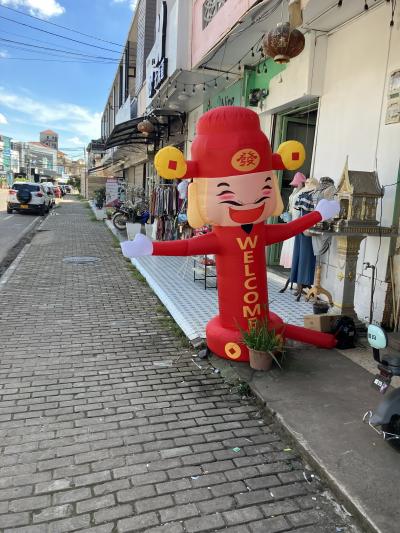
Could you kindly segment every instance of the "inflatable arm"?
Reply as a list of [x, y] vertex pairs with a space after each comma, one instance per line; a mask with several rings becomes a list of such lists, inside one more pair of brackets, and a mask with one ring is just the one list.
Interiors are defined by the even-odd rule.
[[153, 251], [152, 255], [161, 256], [187, 256], [196, 255], [215, 254], [219, 252], [219, 244], [218, 239], [215, 233], [212, 232], [207, 234], [183, 240], [160, 242], [153, 242]]
[[268, 245], [277, 243], [283, 241], [303, 232], [304, 231], [310, 228], [322, 220], [321, 214], [317, 211], [313, 211], [313, 212], [289, 223], [265, 225], [265, 244]]

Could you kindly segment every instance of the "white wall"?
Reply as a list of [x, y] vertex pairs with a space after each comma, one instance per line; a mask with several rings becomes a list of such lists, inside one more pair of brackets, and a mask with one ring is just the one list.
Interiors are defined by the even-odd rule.
[[271, 113], [275, 113], [292, 105], [313, 99], [320, 96], [323, 91], [323, 86], [327, 39], [323, 34], [317, 38], [315, 32], [311, 31], [305, 35], [305, 47], [302, 53], [291, 60], [286, 69], [272, 79], [269, 86], [269, 94], [266, 100], [266, 105], [265, 110]]
[[[167, 71], [168, 77], [172, 76], [177, 69], [190, 70], [191, 62], [190, 50], [191, 36], [191, 15], [192, 3], [187, 0], [167, 0], [167, 24], [165, 53], [168, 60], [168, 66]], [[146, 61], [146, 79], [149, 72], [152, 68], [152, 60], [157, 54], [157, 43], [155, 43]], [[151, 101], [146, 94], [146, 107], [150, 105]]]
[[[386, 97], [389, 72], [400, 67], [400, 13], [398, 9], [396, 23], [392, 30], [391, 42], [389, 48], [390, 20], [389, 5], [385, 4], [367, 13], [328, 37], [324, 86], [320, 104], [314, 159], [314, 177], [331, 176], [338, 183], [347, 155], [349, 156], [349, 169], [372, 171], [376, 166], [381, 185], [392, 183], [397, 180], [400, 150], [400, 124], [385, 125]], [[385, 278], [389, 245], [389, 238], [383, 238], [379, 250], [379, 239], [369, 237], [362, 243], [358, 267], [358, 280], [355, 300], [360, 319], [368, 315], [370, 280], [370, 270], [362, 274], [362, 262], [367, 261], [377, 265], [378, 282], [375, 301], [376, 309], [375, 320], [381, 320], [386, 289]], [[392, 225], [395, 186], [386, 190], [384, 199], [382, 221], [384, 225]], [[335, 264], [331, 264], [322, 281], [329, 290], [337, 282]], [[331, 263], [334, 256], [334, 246], [331, 253]], [[381, 112], [382, 97], [384, 106]]]
[[130, 110], [131, 98], [129, 95], [128, 97], [124, 103], [119, 109], [116, 115], [115, 122], [116, 126], [117, 125], [126, 121], [130, 120]]

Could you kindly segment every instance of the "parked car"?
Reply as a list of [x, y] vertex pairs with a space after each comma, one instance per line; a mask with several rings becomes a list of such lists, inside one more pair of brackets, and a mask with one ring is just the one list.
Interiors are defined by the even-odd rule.
[[65, 188], [67, 193], [71, 193], [72, 191], [72, 187], [69, 185], [65, 185]]
[[31, 182], [15, 182], [9, 190], [7, 205], [7, 213], [12, 213], [13, 210], [31, 212], [35, 212], [43, 215], [49, 211], [51, 203], [51, 200], [42, 184]]
[[55, 198], [54, 187], [52, 182], [43, 182], [41, 185], [43, 186], [46, 192], [46, 193], [50, 200], [50, 208], [54, 207], [55, 203]]

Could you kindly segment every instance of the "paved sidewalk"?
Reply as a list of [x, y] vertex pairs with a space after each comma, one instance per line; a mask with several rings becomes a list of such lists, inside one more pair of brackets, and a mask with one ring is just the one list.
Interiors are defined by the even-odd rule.
[[[59, 533], [73, 531], [97, 533], [134, 532], [169, 533], [215, 531], [246, 533], [291, 531], [298, 533], [331, 533], [355, 531], [344, 516], [337, 514], [328, 492], [301, 461], [296, 452], [279, 438], [270, 422], [262, 419], [256, 404], [230, 389], [220, 376], [198, 368], [165, 323], [157, 299], [148, 286], [132, 276], [127, 263], [113, 247], [112, 236], [101, 222], [89, 221], [90, 211], [70, 197], [42, 226], [9, 279], [0, 290], [0, 520], [0, 530], [9, 533]], [[77, 256], [91, 256], [99, 260], [89, 263], [67, 263], [64, 259]]]

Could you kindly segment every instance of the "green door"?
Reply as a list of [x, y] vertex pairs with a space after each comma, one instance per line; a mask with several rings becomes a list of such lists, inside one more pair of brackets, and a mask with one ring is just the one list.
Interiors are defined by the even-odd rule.
[[[306, 158], [304, 163], [301, 168], [295, 171], [278, 171], [277, 175], [285, 211], [287, 207], [289, 196], [293, 190], [290, 184], [296, 172], [302, 172], [306, 177], [310, 177], [311, 164], [313, 151], [317, 111], [314, 105], [314, 109], [308, 109], [303, 116], [299, 116], [299, 112], [295, 112], [287, 115], [278, 115], [276, 118], [276, 132], [274, 145], [273, 147], [275, 152], [281, 143], [287, 140], [298, 140], [305, 146], [306, 154]], [[268, 265], [279, 265], [282, 242], [269, 247], [268, 254]], [[274, 217], [269, 220], [269, 223], [275, 223], [280, 222], [279, 217]]]

